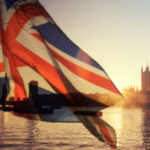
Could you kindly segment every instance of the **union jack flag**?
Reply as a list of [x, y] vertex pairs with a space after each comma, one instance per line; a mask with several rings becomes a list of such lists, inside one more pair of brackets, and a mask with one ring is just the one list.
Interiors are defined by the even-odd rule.
[[[63, 112], [58, 113], [57, 117], [51, 117], [55, 114], [48, 115], [45, 117], [39, 115], [39, 119], [46, 121], [55, 121], [72, 122], [81, 121], [88, 130], [101, 141], [109, 144], [112, 148], [116, 148], [116, 138], [114, 129], [105, 122], [98, 116], [80, 114], [79, 112], [93, 111], [97, 112], [101, 109], [101, 106], [106, 107], [111, 106], [120, 101], [122, 95], [114, 85], [102, 67], [93, 59], [70, 40], [61, 30], [56, 24], [52, 18], [36, 0], [27, 0], [23, 1], [17, 0], [0, 0], [1, 4], [1, 22], [0, 26], [1, 32], [0, 37], [0, 77], [4, 77], [4, 72], [6, 73], [9, 80], [9, 84], [10, 90], [7, 97], [7, 102], [12, 96], [15, 102], [18, 98], [21, 100], [30, 96], [28, 84], [33, 80], [37, 80], [39, 87], [45, 91], [38, 90], [38, 94], [64, 94], [71, 104], [71, 107], [68, 106], [64, 111], [73, 113], [78, 112], [74, 115], [77, 119], [72, 120], [66, 112], [62, 118]], [[78, 92], [78, 97], [73, 96], [71, 95]], [[91, 101], [96, 104], [91, 107]], [[80, 102], [78, 99], [81, 95]], [[78, 103], [85, 103], [81, 105]]]

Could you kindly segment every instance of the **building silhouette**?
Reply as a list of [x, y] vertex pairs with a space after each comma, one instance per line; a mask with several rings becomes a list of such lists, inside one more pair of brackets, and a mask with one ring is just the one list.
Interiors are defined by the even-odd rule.
[[144, 71], [142, 66], [141, 69], [141, 90], [140, 90], [137, 88], [131, 86], [130, 88], [129, 85], [126, 89], [125, 86], [122, 91], [122, 93], [127, 100], [129, 100], [133, 102], [137, 102], [141, 105], [139, 106], [143, 106], [145, 105], [150, 106], [150, 74], [149, 67], [147, 64], [147, 66]]
[[144, 72], [143, 70], [143, 66], [141, 69], [141, 88], [142, 92], [148, 92], [149, 91], [150, 93], [150, 75], [149, 66], [147, 66]]

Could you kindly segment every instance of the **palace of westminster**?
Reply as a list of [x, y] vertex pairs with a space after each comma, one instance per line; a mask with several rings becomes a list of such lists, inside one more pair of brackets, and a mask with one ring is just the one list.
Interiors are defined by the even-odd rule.
[[129, 89], [129, 87], [127, 88], [123, 88], [123, 91], [122, 92], [125, 97], [128, 95], [129, 97], [129, 94], [132, 98], [140, 100], [141, 99], [150, 100], [150, 75], [149, 66], [147, 66], [144, 72], [143, 67], [141, 69], [141, 90], [139, 91], [137, 87], [136, 89], [131, 86]]

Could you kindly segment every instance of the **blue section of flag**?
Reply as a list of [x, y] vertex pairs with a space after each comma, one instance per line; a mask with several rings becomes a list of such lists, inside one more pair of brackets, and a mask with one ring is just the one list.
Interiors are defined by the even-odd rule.
[[95, 61], [85, 53], [68, 38], [67, 37], [57, 26], [52, 24], [49, 21], [48, 23], [34, 27], [32, 28], [36, 28], [40, 33], [44, 39], [57, 48], [67, 54], [84, 62], [92, 66], [101, 70], [103, 70], [103, 68]]
[[5, 2], [7, 10], [8, 11], [13, 4], [17, 1], [19, 0], [5, 0]]
[[3, 84], [5, 83], [5, 77], [0, 77], [0, 87], [4, 85]]

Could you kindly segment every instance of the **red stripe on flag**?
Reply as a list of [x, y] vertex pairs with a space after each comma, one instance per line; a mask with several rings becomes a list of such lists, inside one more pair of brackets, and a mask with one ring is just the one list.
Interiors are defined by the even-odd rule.
[[91, 115], [91, 117], [96, 124], [100, 129], [103, 135], [106, 139], [108, 144], [112, 147], [110, 148], [116, 148], [116, 145], [109, 132], [105, 126], [101, 121], [99, 117], [92, 117]]
[[2, 63], [4, 62], [0, 63], [0, 72], [4, 72], [5, 71], [4, 67], [4, 63]]
[[2, 42], [4, 53], [4, 55], [8, 58], [9, 64], [10, 72], [15, 84], [14, 91], [15, 92], [14, 95], [15, 96], [14, 99], [17, 100], [17, 98], [20, 98], [20, 100], [23, 100], [23, 98], [26, 98], [26, 95], [23, 82], [21, 77], [20, 76], [19, 72], [17, 71], [19, 70], [17, 70], [12, 57], [11, 56], [10, 52], [9, 52], [6, 47]]
[[[23, 28], [24, 26], [30, 18], [38, 17], [39, 16], [43, 16], [51, 18], [49, 15], [43, 8], [40, 4], [33, 3], [32, 5], [24, 5], [18, 8], [9, 21], [5, 32], [4, 30], [2, 34], [3, 38], [3, 41], [7, 41], [7, 45], [6, 43], [8, 50], [9, 50], [13, 49], [15, 45], [16, 39], [18, 35]], [[28, 8], [30, 10], [32, 10], [33, 4], [35, 9], [35, 7], [39, 8], [39, 12], [38, 10], [35, 14], [35, 12], [31, 12], [31, 11], [25, 15], [23, 11], [21, 10], [24, 10]], [[19, 19], [15, 16], [18, 16], [18, 13], [20, 17], [21, 16]]]
[[[34, 70], [40, 74], [50, 83], [57, 88], [60, 92], [64, 94], [68, 93], [68, 92], [65, 87], [62, 80], [61, 79], [58, 73], [60, 71], [58, 70], [53, 66], [46, 61], [41, 58], [26, 48], [21, 45], [20, 43], [16, 42], [15, 47], [15, 51], [13, 48], [12, 53], [15, 55], [19, 58], [26, 64], [32, 68]], [[69, 95], [66, 96], [72, 101]]]
[[66, 67], [75, 74], [80, 77], [84, 79], [89, 82], [98, 86], [106, 89], [120, 95], [120, 93], [116, 88], [111, 81], [111, 80], [105, 78], [94, 73], [79, 66], [69, 61], [51, 49], [50, 50], [55, 58]]
[[[71, 71], [77, 75], [78, 76], [88, 81], [89, 82], [98, 86], [104, 88], [117, 94], [121, 95], [120, 92], [119, 92], [111, 81], [112, 80], [107, 79], [92, 72], [77, 65], [69, 61], [51, 49], [50, 49], [55, 58]], [[35, 34], [31, 34], [38, 39], [43, 43], [44, 43], [44, 42], [40, 35], [36, 33], [33, 33]]]
[[[22, 29], [23, 27], [27, 22], [30, 18], [32, 18], [40, 16], [50, 17], [46, 11], [43, 8], [40, 4], [34, 3], [31, 5], [24, 5], [18, 8], [9, 21], [7, 25], [6, 31], [4, 31], [1, 27], [0, 30], [3, 32], [0, 32], [3, 37], [3, 42], [1, 43], [5, 48], [3, 49], [4, 51], [5, 56], [7, 57], [9, 62], [10, 72], [15, 83], [15, 98], [19, 97], [21, 98], [25, 98], [26, 96], [23, 82], [16, 68], [17, 66], [21, 66], [25, 66], [25, 64], [18, 62], [20, 61], [15, 59], [15, 61], [14, 63], [11, 52], [11, 49], [20, 51], [20, 49], [16, 49], [15, 46], [16, 42], [16, 38]], [[39, 8], [39, 11], [31, 13], [31, 11], [25, 15], [23, 11], [21, 11], [27, 8], [31, 10], [33, 5], [38, 8]], [[21, 16], [23, 16], [18, 19], [16, 16], [19, 14], [20, 17]], [[18, 65], [16, 66], [15, 67], [15, 63]], [[7, 48], [6, 46], [7, 44]], [[1, 38], [1, 35], [0, 37]], [[1, 39], [0, 40], [1, 42]]]
[[17, 58], [16, 56], [12, 55], [12, 57], [14, 61], [16, 67], [23, 67], [27, 66], [24, 62]]
[[[31, 18], [40, 16], [50, 17], [46, 12], [40, 4], [41, 9], [36, 13], [30, 13], [28, 14], [28, 18], [19, 18], [20, 20], [19, 19], [20, 23], [22, 20], [22, 24], [19, 25], [15, 14], [12, 16], [7, 26], [7, 28], [5, 32], [3, 29], [3, 41], [5, 41], [5, 45], [7, 45], [7, 49], [16, 56], [20, 59], [23, 60], [24, 63], [28, 65], [33, 69], [40, 74], [48, 81], [59, 90], [62, 94], [68, 93], [68, 92], [65, 87], [59, 76], [57, 71], [56, 68], [51, 65], [44, 60], [39, 57], [30, 51], [15, 40], [18, 35], [27, 21]], [[20, 15], [24, 16], [23, 12], [20, 12]], [[68, 95], [67, 97], [72, 101], [70, 96]], [[25, 7], [29, 8], [29, 7], [25, 5], [21, 7]], [[13, 31], [12, 29], [13, 27]]]

